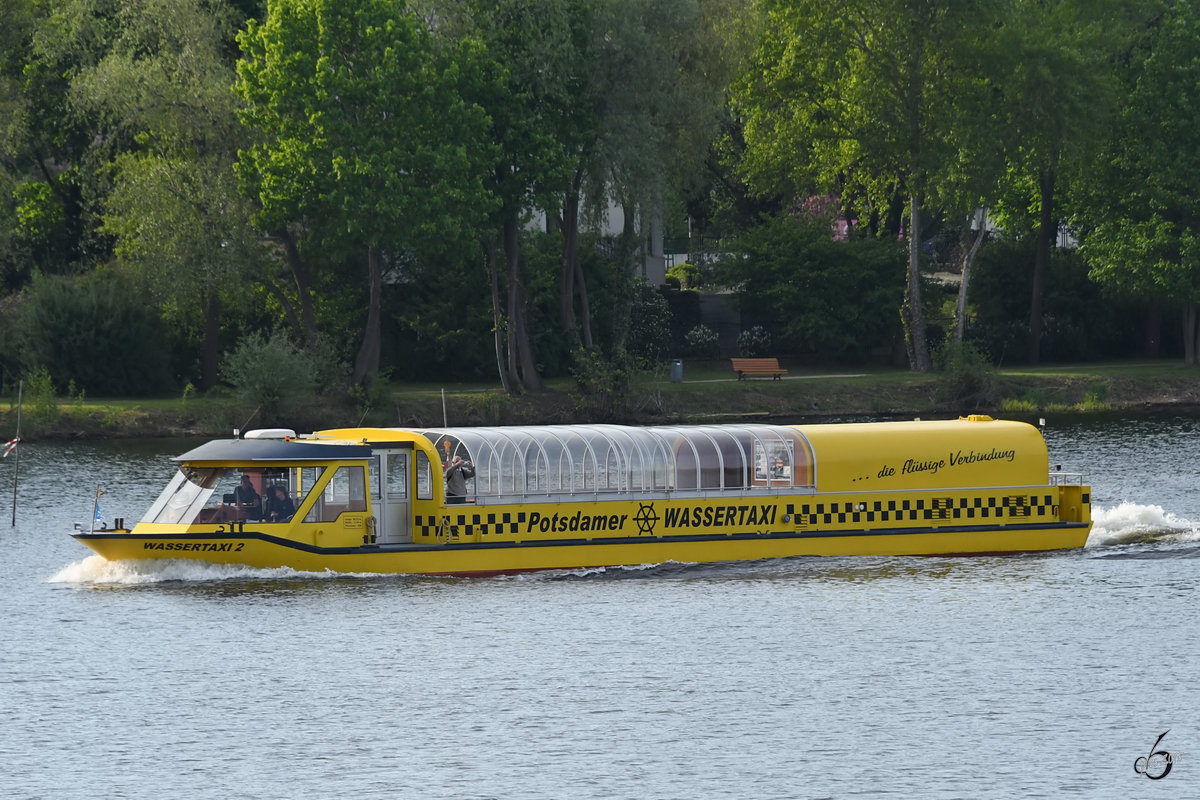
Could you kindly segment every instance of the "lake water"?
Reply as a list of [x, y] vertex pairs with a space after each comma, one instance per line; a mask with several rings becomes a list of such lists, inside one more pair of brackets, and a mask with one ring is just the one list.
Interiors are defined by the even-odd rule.
[[[1054, 463], [1092, 483], [1096, 528], [1083, 551], [1043, 555], [971, 558], [813, 558], [702, 567], [672, 565], [473, 580], [319, 575], [163, 563], [107, 564], [67, 536], [72, 524], [90, 519], [94, 486], [104, 483], [103, 514], [136, 520], [165, 483], [184, 442], [21, 444], [16, 527], [10, 527], [13, 457], [0, 462], [0, 705], [0, 792], [11, 798], [535, 798], [1107, 798], [1200, 796], [1200, 706], [1197, 577], [1200, 573], [1200, 496], [1196, 481], [1200, 418], [1110, 418], [1051, 422], [1046, 433]], [[1157, 745], [1176, 761], [1167, 777], [1153, 782], [1132, 768]]]

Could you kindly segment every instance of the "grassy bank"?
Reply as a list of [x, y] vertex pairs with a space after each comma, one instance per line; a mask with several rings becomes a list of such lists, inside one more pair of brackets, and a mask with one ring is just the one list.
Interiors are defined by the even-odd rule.
[[[452, 425], [546, 424], [588, 421], [651, 424], [768, 420], [793, 422], [844, 417], [947, 416], [973, 412], [1027, 419], [1040, 414], [1117, 411], [1174, 411], [1200, 413], [1200, 368], [1164, 361], [1042, 367], [992, 371], [982, 376], [921, 375], [905, 370], [792, 370], [784, 380], [756, 379], [737, 382], [725, 362], [685, 364], [682, 382], [672, 382], [667, 371], [634, 377], [626, 391], [581, 394], [572, 380], [552, 381], [545, 392], [518, 398], [507, 397], [496, 385], [398, 385], [377, 396], [374, 407], [329, 404], [311, 407], [286, 424], [299, 430], [361, 424], [387, 426], [441, 426], [444, 418]], [[25, 397], [20, 431], [26, 440], [76, 438], [214, 436], [275, 423], [227, 397], [194, 397], [148, 400]], [[16, 431], [16, 396], [11, 396], [0, 410], [0, 429], [9, 437]]]

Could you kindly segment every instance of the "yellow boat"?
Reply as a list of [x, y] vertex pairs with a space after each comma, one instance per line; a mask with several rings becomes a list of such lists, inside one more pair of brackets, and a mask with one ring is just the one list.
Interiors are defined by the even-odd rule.
[[[306, 571], [448, 575], [489, 575], [533, 570], [748, 560], [797, 556], [987, 554], [1080, 548], [1091, 528], [1090, 489], [1078, 475], [1050, 471], [1046, 444], [1039, 430], [1025, 423], [972, 416], [955, 420], [837, 424], [638, 427], [583, 425], [417, 429], [346, 428], [299, 435], [288, 429], [261, 430], [207, 443], [177, 458], [181, 466], [168, 486], [132, 530], [118, 518], [114, 529], [79, 530], [74, 537], [109, 560], [171, 558]], [[446, 470], [459, 458], [466, 467], [459, 495], [447, 495]]]

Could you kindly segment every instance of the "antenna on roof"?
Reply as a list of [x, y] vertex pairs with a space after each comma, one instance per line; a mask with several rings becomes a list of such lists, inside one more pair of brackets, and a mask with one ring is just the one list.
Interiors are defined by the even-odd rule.
[[235, 429], [235, 438], [238, 438], [240, 435], [240, 431], [245, 430], [248, 425], [259, 412], [261, 409], [261, 405], [255, 409], [239, 429]]

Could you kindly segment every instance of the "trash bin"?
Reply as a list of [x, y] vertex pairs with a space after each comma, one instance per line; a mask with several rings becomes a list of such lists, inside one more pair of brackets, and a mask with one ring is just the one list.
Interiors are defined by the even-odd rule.
[[680, 359], [674, 359], [672, 362], [670, 377], [671, 382], [676, 383], [681, 383], [683, 374], [683, 361]]

